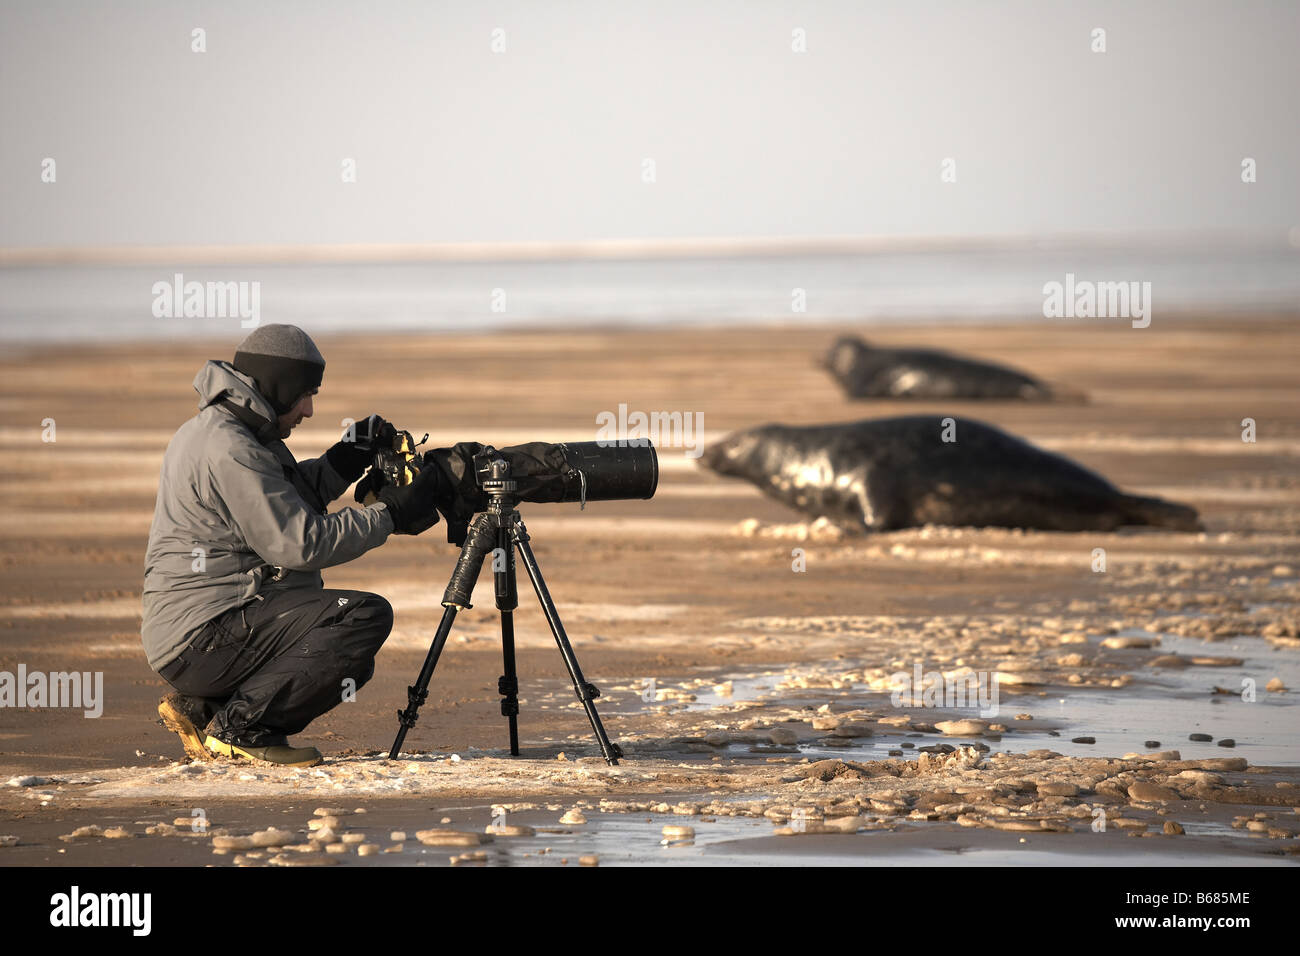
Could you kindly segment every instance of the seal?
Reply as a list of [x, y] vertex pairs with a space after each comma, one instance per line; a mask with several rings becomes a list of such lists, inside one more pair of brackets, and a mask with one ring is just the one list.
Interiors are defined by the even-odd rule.
[[1186, 505], [1123, 493], [1105, 479], [1062, 456], [1038, 448], [991, 425], [970, 419], [922, 415], [803, 427], [771, 424], [731, 434], [706, 448], [699, 463], [719, 475], [748, 479], [771, 497], [810, 516], [825, 517], [847, 530], [882, 531], [925, 525], [1026, 528], [1061, 531], [1110, 531], [1126, 525], [1144, 525], [1180, 531], [1203, 531], [1196, 511]]
[[838, 339], [821, 362], [851, 398], [952, 399], [976, 399], [1083, 402], [1086, 396], [1077, 391], [1047, 384], [1017, 370], [994, 364], [959, 357], [939, 350], [873, 348], [859, 338], [847, 336]]

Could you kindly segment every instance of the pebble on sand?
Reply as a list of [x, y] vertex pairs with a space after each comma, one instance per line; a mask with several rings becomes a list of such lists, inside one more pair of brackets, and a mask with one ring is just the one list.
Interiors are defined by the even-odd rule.
[[1213, 740], [1212, 735], [1201, 733], [1190, 733], [1188, 740], [1196, 742], [1208, 742]]
[[857, 721], [842, 722], [833, 731], [834, 737], [851, 738], [859, 738], [872, 737], [874, 734], [873, 730], [868, 723]]
[[1274, 677], [1268, 681], [1265, 687], [1266, 691], [1278, 693], [1288, 690], [1280, 677]]
[[1224, 738], [1219, 740], [1217, 745], [1221, 747], [1231, 748], [1236, 746], [1235, 739], [1229, 738]]
[[1037, 793], [1042, 796], [1062, 796], [1069, 797], [1078, 795], [1080, 791], [1078, 786], [1072, 783], [1064, 781], [1046, 781], [1037, 783]]
[[493, 836], [512, 837], [526, 837], [535, 835], [535, 828], [524, 825], [492, 824], [488, 824], [484, 832]]
[[1110, 649], [1143, 649], [1152, 647], [1157, 642], [1153, 639], [1135, 636], [1113, 636], [1102, 639], [1101, 646]]
[[485, 851], [469, 851], [456, 855], [449, 856], [449, 861], [450, 865], [455, 866], [463, 865], [467, 863], [477, 863], [486, 861], [487, 856]]
[[239, 836], [224, 835], [213, 837], [211, 842], [213, 849], [223, 851], [252, 849], [256, 846], [250, 836]]
[[852, 816], [827, 818], [821, 823], [824, 830], [829, 832], [850, 833], [856, 833], [868, 822], [861, 816], [856, 815]]
[[1191, 782], [1195, 784], [1220, 785], [1224, 783], [1224, 779], [1221, 775], [1198, 769], [1188, 769], [1175, 774], [1171, 779]]
[[319, 854], [308, 855], [296, 854], [280, 854], [267, 861], [272, 865], [291, 867], [309, 867], [335, 865], [338, 861], [332, 857]]
[[779, 746], [788, 746], [796, 744], [798, 739], [796, 733], [788, 728], [780, 727], [775, 727], [769, 733], [769, 739], [772, 744]]
[[19, 837], [15, 835], [0, 835], [0, 847], [12, 847], [18, 845]]
[[294, 842], [296, 838], [294, 833], [270, 827], [265, 830], [254, 832], [250, 837], [254, 846], [263, 847], [274, 847], [283, 846]]
[[1132, 752], [1124, 754], [1122, 759], [1127, 760], [1145, 760], [1166, 762], [1179, 761], [1182, 759], [1179, 750], [1167, 750], [1163, 751], [1156, 751], [1144, 754]]
[[1166, 787], [1145, 781], [1138, 781], [1128, 786], [1128, 795], [1131, 802], [1173, 802], [1181, 799], [1177, 793]]
[[1185, 832], [1184, 828], [1177, 822], [1171, 820], [1163, 822], [1163, 832], [1168, 835], [1183, 835]]
[[596, 854], [585, 854], [578, 859], [581, 866], [599, 866], [599, 856]]
[[963, 719], [937, 722], [935, 726], [939, 732], [951, 736], [965, 736], [983, 734], [988, 728], [988, 721], [972, 718]]
[[432, 846], [474, 846], [491, 841], [491, 836], [469, 832], [435, 828], [431, 829], [418, 831], [415, 836], [422, 844]]
[[103, 829], [97, 825], [90, 825], [79, 827], [69, 834], [62, 835], [58, 838], [65, 842], [70, 842], [74, 840], [95, 837], [102, 837], [104, 833]]
[[560, 818], [559, 823], [566, 825], [579, 825], [587, 823], [587, 819], [580, 809], [576, 808], [572, 808], [564, 813]]

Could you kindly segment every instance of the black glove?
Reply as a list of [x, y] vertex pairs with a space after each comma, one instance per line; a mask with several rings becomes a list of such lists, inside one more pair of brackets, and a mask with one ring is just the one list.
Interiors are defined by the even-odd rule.
[[356, 421], [354, 425], [355, 431], [355, 443], [365, 448], [370, 452], [383, 448], [391, 448], [393, 442], [397, 435], [396, 427], [376, 414], [372, 414], [365, 419]]
[[340, 441], [327, 450], [326, 458], [331, 467], [350, 483], [360, 478], [370, 464], [375, 450], [391, 445], [397, 433], [395, 427], [375, 413], [363, 419], [356, 420]]
[[485, 447], [476, 442], [461, 442], [450, 448], [435, 449], [424, 454], [422, 461], [424, 470], [437, 470], [443, 476], [435, 504], [447, 522], [447, 539], [450, 544], [462, 546], [465, 541], [469, 521], [476, 512], [486, 508], [487, 496], [477, 487], [472, 458]]
[[382, 470], [372, 467], [357, 483], [354, 491], [353, 498], [358, 504], [367, 505], [378, 499], [379, 490], [390, 484]]
[[395, 533], [418, 535], [438, 522], [437, 502], [442, 485], [442, 474], [437, 468], [423, 468], [410, 484], [401, 487], [385, 484], [377, 493], [378, 500], [384, 503], [393, 518]]

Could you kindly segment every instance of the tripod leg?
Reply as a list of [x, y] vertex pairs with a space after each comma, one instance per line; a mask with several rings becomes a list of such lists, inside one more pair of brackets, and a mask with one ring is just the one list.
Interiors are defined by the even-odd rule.
[[501, 625], [504, 675], [499, 679], [498, 689], [503, 698], [500, 711], [508, 720], [511, 756], [519, 756], [518, 727], [518, 683], [515, 660], [513, 612], [518, 607], [516, 580], [516, 568], [513, 550], [508, 530], [502, 526], [497, 533], [497, 548], [494, 552], [494, 578], [496, 605], [501, 613]]
[[584, 708], [608, 764], [616, 765], [623, 752], [618, 746], [610, 742], [593, 702], [599, 695], [599, 690], [584, 678], [555, 606], [546, 587], [538, 563], [529, 543], [529, 538], [521, 520], [516, 520], [512, 526], [512, 535], [573, 682], [576, 693]]
[[406, 710], [398, 712], [399, 728], [389, 758], [396, 759], [407, 733], [417, 720], [419, 707], [427, 700], [427, 687], [445, 644], [458, 610], [471, 607], [470, 600], [483, 561], [496, 537], [495, 525], [487, 514], [478, 514], [468, 526], [466, 539], [442, 600], [445, 610], [435, 637], [416, 683], [408, 688], [408, 701]]
[[458, 611], [455, 606], [448, 606], [445, 610], [431, 647], [415, 684], [408, 687], [408, 701], [406, 710], [398, 712], [399, 728], [389, 755], [389, 759], [396, 759], [409, 729], [414, 726], [418, 718], [418, 710], [427, 698], [427, 688]]

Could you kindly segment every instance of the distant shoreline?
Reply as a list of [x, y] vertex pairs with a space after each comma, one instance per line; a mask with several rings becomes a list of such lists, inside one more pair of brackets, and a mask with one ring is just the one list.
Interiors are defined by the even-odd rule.
[[0, 268], [80, 265], [123, 266], [128, 265], [313, 264], [440, 262], [509, 262], [513, 261], [683, 259], [716, 257], [883, 254], [1026, 249], [1111, 249], [1160, 247], [1171, 250], [1221, 247], [1300, 250], [1300, 226], [1286, 232], [1102, 232], [1039, 237], [1016, 235], [961, 236], [957, 235], [882, 236], [876, 235], [729, 237], [626, 238], [550, 241], [478, 241], [353, 243], [207, 244], [15, 247], [0, 247]]

